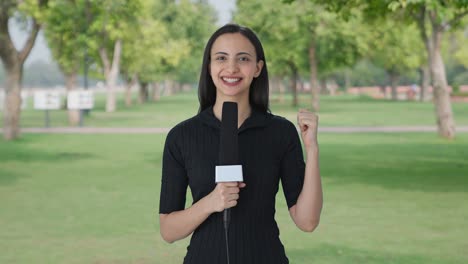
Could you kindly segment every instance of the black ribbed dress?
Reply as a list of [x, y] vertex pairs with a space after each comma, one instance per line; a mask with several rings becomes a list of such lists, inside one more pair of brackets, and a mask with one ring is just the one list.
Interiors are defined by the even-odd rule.
[[[243, 168], [245, 188], [241, 189], [237, 205], [231, 209], [231, 220], [229, 228], [230, 264], [284, 264], [289, 262], [279, 236], [279, 231], [275, 218], [275, 197], [281, 181], [288, 208], [295, 205], [303, 184], [305, 166], [299, 137], [295, 126], [288, 120], [271, 114], [254, 111], [239, 129], [239, 158]], [[208, 108], [197, 115], [175, 126], [167, 135], [164, 151], [159, 213], [165, 214], [185, 209], [187, 185], [190, 187], [194, 203], [209, 194], [215, 187], [215, 167], [218, 163], [220, 132], [221, 122], [214, 116], [212, 108]], [[226, 252], [222, 213], [213, 213], [193, 232], [183, 264], [226, 264]]]

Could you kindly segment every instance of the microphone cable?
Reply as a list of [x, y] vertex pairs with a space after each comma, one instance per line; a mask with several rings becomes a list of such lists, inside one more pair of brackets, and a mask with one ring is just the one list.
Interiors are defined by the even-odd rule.
[[223, 211], [223, 219], [225, 235], [226, 248], [227, 260], [227, 264], [230, 264], [229, 244], [228, 239], [228, 233], [230, 221], [230, 209], [228, 208]]

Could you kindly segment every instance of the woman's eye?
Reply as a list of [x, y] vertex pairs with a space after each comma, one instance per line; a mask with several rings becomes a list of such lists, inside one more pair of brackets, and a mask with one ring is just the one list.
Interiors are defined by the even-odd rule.
[[249, 59], [248, 57], [240, 57], [239, 60], [244, 62], [245, 60], [245, 62], [250, 60]]
[[226, 57], [222, 56], [218, 56], [220, 57], [216, 57], [215, 60], [219, 61], [223, 61], [226, 60]]

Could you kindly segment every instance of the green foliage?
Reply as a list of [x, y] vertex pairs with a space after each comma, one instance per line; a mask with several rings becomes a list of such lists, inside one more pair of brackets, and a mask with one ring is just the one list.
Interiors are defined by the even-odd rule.
[[271, 0], [267, 2], [263, 1], [243, 1], [238, 3], [237, 10], [234, 17], [234, 22], [245, 25], [253, 29], [258, 35], [264, 47], [267, 64], [272, 75], [286, 75], [290, 73], [290, 67], [297, 68], [301, 71], [307, 72], [307, 46], [308, 40], [301, 30], [296, 14], [297, 8], [294, 6], [275, 4], [276, 1]]
[[84, 0], [76, 1], [50, 0], [47, 16], [45, 30], [45, 35], [50, 49], [55, 60], [58, 64], [63, 72], [67, 74], [78, 72], [82, 65], [87, 47], [88, 47], [89, 37], [87, 33], [88, 28], [88, 17], [87, 12], [88, 7]]
[[424, 47], [420, 39], [418, 30], [414, 24], [406, 25], [392, 19], [386, 19], [375, 23], [368, 28], [372, 37], [370, 39], [370, 47], [368, 55], [375, 64], [380, 66], [390, 73], [400, 75], [410, 71], [414, 71], [426, 61], [424, 54]]
[[459, 87], [461, 85], [467, 85], [468, 83], [468, 72], [465, 68], [465, 70], [454, 77], [451, 83], [452, 83], [452, 86], [457, 87]]
[[182, 82], [194, 82], [198, 75], [204, 44], [214, 29], [215, 14], [208, 4], [201, 2], [181, 1], [177, 2], [161, 1], [143, 1], [143, 7], [136, 26], [127, 34], [128, 41], [123, 51], [123, 72], [127, 75], [137, 74], [142, 82], [160, 81], [169, 78], [174, 78]]
[[241, 1], [238, 5], [235, 21], [246, 25], [254, 29], [259, 35], [264, 44], [266, 52], [273, 74], [286, 74], [289, 65], [293, 64], [304, 74], [308, 74], [309, 70], [308, 50], [311, 42], [315, 42], [316, 48], [319, 74], [325, 76], [340, 68], [348, 67], [354, 64], [366, 47], [358, 27], [359, 19], [356, 15], [351, 21], [345, 21], [333, 13], [329, 12], [322, 6], [311, 1], [295, 1], [290, 4], [270, 0], [269, 2], [261, 1]]
[[385, 86], [388, 84], [388, 80], [385, 69], [374, 64], [369, 60], [360, 60], [350, 71], [351, 86], [357, 86], [355, 87], [364, 86], [375, 86], [373, 85], [381, 86]]
[[28, 18], [32, 18], [35, 19], [40, 23], [44, 22], [45, 18], [46, 20], [47, 12], [46, 14], [48, 2], [50, 0], [29, 0], [17, 1], [13, 0], [15, 1], [9, 1], [13, 3], [13, 5], [17, 5], [17, 10], [13, 11], [13, 12], [17, 11], [20, 12], [15, 14], [19, 15], [25, 22]]
[[175, 40], [179, 42], [184, 42], [185, 47], [172, 51], [182, 53], [181, 59], [179, 64], [169, 68], [169, 70], [178, 82], [193, 83], [198, 81], [204, 48], [207, 41], [210, 36], [215, 30], [217, 17], [214, 8], [205, 1], [195, 1], [183, 0], [168, 4], [166, 8], [153, 15], [159, 15], [167, 26], [171, 36]]
[[[465, 26], [465, 28], [457, 31], [453, 34], [455, 35], [454, 39], [452, 39], [457, 47], [455, 52], [453, 55], [457, 62], [465, 67], [465, 69], [468, 69], [468, 44], [467, 46], [468, 40], [468, 26]], [[465, 19], [466, 25], [468, 25], [468, 19]]]

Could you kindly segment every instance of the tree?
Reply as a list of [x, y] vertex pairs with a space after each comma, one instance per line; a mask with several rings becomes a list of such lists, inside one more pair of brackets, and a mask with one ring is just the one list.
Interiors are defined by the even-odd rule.
[[[297, 73], [307, 66], [310, 78], [312, 98], [312, 107], [315, 111], [319, 111], [319, 76], [325, 76], [334, 70], [353, 65], [361, 53], [363, 42], [356, 36], [357, 32], [352, 26], [357, 20], [347, 22], [324, 9], [322, 5], [302, 0], [288, 4], [270, 0], [272, 2], [258, 1], [239, 1], [237, 18], [257, 31], [264, 41], [266, 47], [271, 50], [269, 59], [277, 67], [290, 68], [291, 82], [294, 86]], [[339, 46], [341, 52], [336, 52]], [[293, 94], [296, 88], [292, 87]]]
[[443, 137], [451, 139], [455, 137], [455, 126], [449, 92], [447, 88], [447, 83], [444, 63], [441, 52], [441, 43], [443, 35], [449, 28], [456, 25], [462, 17], [468, 14], [468, 2], [464, 1], [463, 5], [461, 1], [450, 1], [450, 3], [441, 2], [433, 0], [431, 1], [428, 0], [424, 1], [416, 1], [408, 6], [399, 1], [395, 1], [391, 7], [395, 10], [401, 8], [409, 13], [416, 21], [419, 27], [421, 37], [426, 47], [428, 55], [433, 87], [434, 99], [438, 129], [439, 134]]
[[153, 84], [163, 80], [168, 67], [176, 67], [180, 64], [181, 58], [189, 53], [187, 49], [188, 43], [184, 40], [176, 40], [172, 39], [166, 26], [160, 21], [151, 16], [144, 16], [146, 19], [141, 18], [140, 26], [133, 31], [133, 38], [140, 40], [128, 43], [121, 59], [125, 62], [122, 70], [129, 79], [133, 79], [137, 78], [140, 83], [140, 97], [139, 101], [142, 103], [149, 100], [149, 93], [148, 88], [149, 84]]
[[416, 70], [423, 62], [423, 56], [420, 51], [423, 48], [418, 36], [417, 28], [413, 25], [409, 25], [405, 26], [397, 21], [390, 19], [384, 19], [371, 26], [369, 30], [371, 33], [369, 55], [372, 61], [377, 65], [385, 69], [389, 78], [392, 91], [392, 99], [397, 101], [397, 87], [400, 76], [406, 72]]
[[[3, 125], [4, 137], [7, 141], [15, 139], [20, 135], [20, 130], [19, 121], [20, 123], [21, 90], [22, 72], [24, 63], [31, 51], [41, 26], [41, 15], [46, 7], [48, 0], [27, 0], [23, 1], [7, 0], [2, 0], [0, 4], [0, 56], [6, 73], [5, 100], [3, 115], [4, 120]], [[20, 17], [25, 23], [29, 25], [29, 35], [23, 47], [18, 51], [12, 41], [9, 31], [9, 20], [15, 17]]]
[[120, 62], [124, 43], [128, 41], [135, 41], [128, 38], [129, 34], [137, 24], [139, 15], [142, 11], [142, 5], [140, 0], [95, 0], [89, 2], [89, 27], [87, 35], [90, 39], [87, 43], [94, 58], [98, 58], [99, 64], [98, 64], [104, 75], [106, 82], [107, 95], [106, 102], [106, 112], [114, 112], [116, 109], [116, 101], [115, 88], [120, 70]]
[[[45, 35], [53, 57], [58, 64], [65, 77], [65, 85], [68, 92], [76, 89], [78, 73], [85, 59], [85, 55], [87, 44], [87, 38], [86, 34], [87, 28], [87, 15], [89, 12], [89, 1], [81, 0], [82, 1], [60, 0], [50, 0], [49, 5], [49, 11], [45, 20]], [[70, 110], [69, 108], [68, 113], [69, 125], [75, 126], [78, 125], [80, 117], [80, 110]]]
[[455, 125], [449, 93], [447, 86], [447, 81], [444, 63], [441, 51], [441, 44], [444, 33], [451, 29], [460, 26], [462, 19], [468, 15], [468, 1], [464, 1], [448, 0], [444, 1], [436, 0], [376, 0], [368, 1], [360, 0], [350, 1], [335, 0], [331, 1], [327, 1], [327, 6], [346, 15], [351, 10], [358, 8], [362, 9], [371, 22], [377, 16], [390, 16], [405, 20], [409, 23], [415, 23], [418, 25], [420, 36], [425, 46], [427, 52], [428, 62], [431, 74], [434, 96], [435, 111], [438, 130], [439, 135], [445, 138], [451, 139], [455, 137]]
[[307, 41], [302, 32], [296, 14], [295, 6], [282, 4], [278, 5], [271, 0], [267, 2], [263, 1], [239, 1], [237, 11], [235, 15], [234, 20], [242, 24], [246, 24], [256, 32], [261, 40], [264, 47], [267, 60], [269, 73], [273, 79], [277, 79], [272, 76], [284, 76], [289, 75], [290, 89], [293, 95], [292, 106], [298, 106], [297, 87], [297, 82], [300, 73], [307, 73], [307, 57], [303, 55], [307, 53]]
[[155, 16], [159, 16], [167, 27], [171, 38], [175, 41], [186, 43], [184, 51], [187, 53], [180, 57], [180, 62], [176, 65], [167, 64], [166, 79], [174, 79], [181, 83], [197, 83], [200, 72], [201, 60], [203, 56], [204, 47], [208, 39], [215, 29], [216, 15], [215, 11], [211, 5], [206, 1], [191, 1], [187, 0], [175, 1], [171, 1], [163, 0], [163, 3], [166, 2], [163, 9], [155, 9]]

